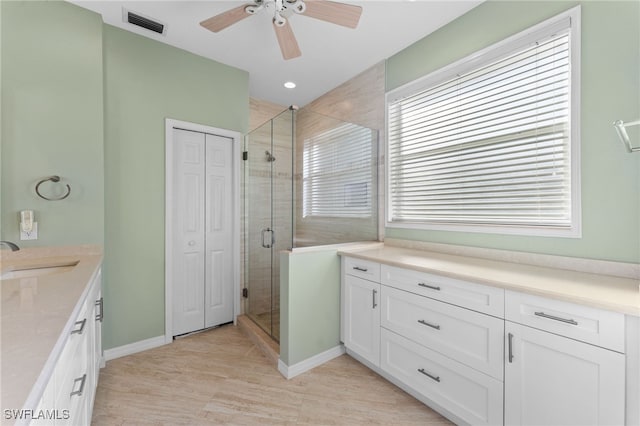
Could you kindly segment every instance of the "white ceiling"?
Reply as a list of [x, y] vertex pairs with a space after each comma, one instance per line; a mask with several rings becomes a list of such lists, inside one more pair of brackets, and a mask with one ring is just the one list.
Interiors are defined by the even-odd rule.
[[[361, 1], [347, 1], [364, 7], [360, 22], [355, 30], [300, 15], [292, 16], [290, 22], [302, 52], [301, 57], [286, 61], [282, 59], [270, 18], [264, 11], [249, 17], [218, 33], [211, 32], [198, 25], [201, 21], [249, 1], [165, 1], [161, 0], [133, 1], [116, 1], [69, 0], [73, 3], [101, 14], [104, 22], [249, 72], [250, 76], [250, 96], [282, 105], [304, 105], [377, 63], [387, 58], [480, 4], [483, 0]], [[165, 36], [123, 22], [123, 8], [164, 23], [168, 26]], [[284, 81], [294, 81], [298, 86], [294, 89], [283, 88]]]

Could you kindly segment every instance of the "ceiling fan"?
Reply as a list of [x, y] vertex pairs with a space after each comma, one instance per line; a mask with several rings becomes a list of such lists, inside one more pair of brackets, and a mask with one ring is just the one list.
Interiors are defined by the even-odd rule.
[[289, 22], [289, 18], [294, 14], [299, 14], [350, 28], [356, 28], [363, 9], [359, 6], [325, 0], [252, 0], [255, 2], [237, 7], [200, 22], [200, 25], [209, 30], [216, 33], [242, 20], [263, 10], [267, 11], [273, 18], [272, 22], [283, 57], [286, 60], [301, 56], [301, 52]]

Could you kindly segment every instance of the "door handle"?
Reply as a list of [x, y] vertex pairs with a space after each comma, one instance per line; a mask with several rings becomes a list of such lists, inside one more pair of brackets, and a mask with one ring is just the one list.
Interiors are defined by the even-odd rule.
[[[270, 228], [266, 228], [261, 230], [261, 244], [263, 248], [271, 248], [273, 245], [275, 241], [274, 234], [273, 236], [273, 232]], [[270, 242], [265, 242], [265, 234], [270, 231], [271, 235]]]
[[513, 339], [514, 335], [512, 333], [508, 333], [508, 362], [511, 363], [512, 363], [514, 358], [513, 351]]
[[95, 319], [96, 321], [103, 322], [104, 314], [104, 306], [103, 297], [102, 297], [95, 302], [95, 306], [99, 308], [99, 312], [96, 314]]

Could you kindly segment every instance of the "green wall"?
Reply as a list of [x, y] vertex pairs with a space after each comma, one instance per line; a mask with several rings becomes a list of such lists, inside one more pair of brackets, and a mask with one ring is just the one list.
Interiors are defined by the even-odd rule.
[[[99, 15], [66, 2], [1, 1], [1, 80], [2, 85], [1, 208], [0, 238], [15, 241], [24, 247], [91, 243], [104, 244], [105, 253], [103, 290], [105, 299], [104, 348], [108, 349], [164, 334], [164, 219], [165, 117], [243, 132], [247, 131], [249, 114], [248, 73], [104, 24]], [[54, 174], [62, 176], [72, 187], [70, 199], [49, 203], [36, 197], [34, 188], [39, 179]], [[39, 240], [32, 242], [18, 242], [18, 212], [23, 209], [34, 209], [39, 223]]]
[[[1, 3], [2, 116], [1, 211], [0, 239], [14, 241], [22, 247], [90, 243], [102, 244], [104, 233], [103, 108], [102, 20], [98, 15], [67, 3], [57, 2], [5, 2]], [[70, 197], [62, 201], [45, 201], [37, 196], [34, 189], [38, 180], [51, 175], [59, 175], [73, 188]], [[39, 227], [39, 239], [34, 241], [19, 241], [18, 223], [19, 211], [25, 209], [34, 210]]]
[[318, 251], [306, 252], [282, 252], [280, 259], [280, 306], [281, 314], [280, 337], [280, 358], [286, 365], [291, 366], [340, 345], [340, 259], [336, 249], [318, 247]]
[[105, 316], [104, 347], [111, 348], [164, 334], [164, 245], [165, 117], [243, 132], [247, 131], [249, 111], [248, 73], [110, 26], [104, 25], [105, 87], [105, 231]]
[[582, 4], [581, 91], [581, 111], [582, 239], [577, 239], [435, 231], [419, 231], [411, 229], [385, 228], [386, 237], [512, 250], [627, 262], [640, 262], [640, 154], [628, 154], [618, 139], [612, 125], [615, 120], [631, 121], [640, 118], [640, 1], [587, 1], [583, 2], [547, 1], [488, 1], [473, 9], [468, 13], [388, 59], [386, 66], [386, 90], [391, 90], [566, 10], [578, 4]]

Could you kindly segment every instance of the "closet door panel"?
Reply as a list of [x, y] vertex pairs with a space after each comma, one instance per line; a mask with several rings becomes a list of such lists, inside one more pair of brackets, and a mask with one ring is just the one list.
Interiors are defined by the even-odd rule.
[[205, 326], [209, 327], [232, 321], [233, 317], [233, 298], [232, 251], [233, 247], [232, 232], [233, 219], [231, 215], [233, 210], [232, 149], [233, 140], [229, 138], [206, 134], [206, 156], [206, 183], [205, 212], [206, 220], [205, 239], [206, 261], [205, 287]]
[[174, 161], [174, 194], [176, 195], [173, 214], [176, 225], [172, 237], [174, 250], [173, 287], [173, 334], [177, 335], [204, 328], [204, 306], [202, 302], [204, 298], [204, 263], [205, 241], [204, 235], [205, 191], [205, 134], [174, 129], [175, 150]]

